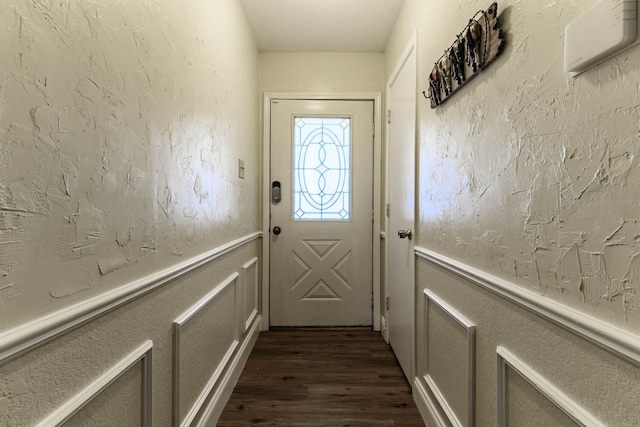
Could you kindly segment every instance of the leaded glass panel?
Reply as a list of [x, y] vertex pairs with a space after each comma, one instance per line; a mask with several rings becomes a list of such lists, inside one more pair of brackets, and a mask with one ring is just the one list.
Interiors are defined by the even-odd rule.
[[294, 175], [293, 220], [350, 220], [351, 199], [350, 195], [351, 185], [350, 167], [351, 163], [351, 118], [299, 117], [294, 120]]

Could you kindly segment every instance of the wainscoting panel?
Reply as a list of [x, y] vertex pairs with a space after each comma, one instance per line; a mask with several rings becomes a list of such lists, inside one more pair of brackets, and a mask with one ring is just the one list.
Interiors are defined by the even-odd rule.
[[560, 427], [573, 427], [577, 426], [590, 427], [605, 427], [603, 424], [547, 380], [503, 347], [497, 347], [498, 363], [498, 427], [552, 425]]
[[[150, 427], [152, 423], [152, 341], [147, 341], [54, 412], [38, 424], [39, 427], [63, 426], [84, 426], [90, 420], [91, 424], [98, 425], [140, 425], [144, 427]], [[138, 417], [137, 421], [132, 420], [132, 416]]]
[[142, 396], [140, 392], [140, 386], [143, 376], [141, 363], [139, 362], [128, 370], [108, 387], [62, 425], [66, 427], [111, 426], [139, 426], [143, 425], [142, 418]]
[[193, 427], [215, 427], [219, 418], [223, 411], [236, 385], [249, 356], [255, 344], [260, 333], [261, 317], [259, 314], [246, 335], [235, 356], [219, 381], [220, 385], [215, 390], [213, 395], [202, 411], [203, 415], [193, 423]]
[[239, 323], [238, 273], [234, 273], [181, 316], [174, 323], [173, 395], [173, 426], [189, 426], [194, 419], [219, 379], [224, 369], [231, 359], [239, 343], [240, 330]]
[[474, 325], [428, 290], [424, 290], [424, 297], [424, 370], [422, 374], [426, 383], [447, 416], [452, 425], [460, 427], [474, 427], [475, 363], [475, 325]]
[[243, 293], [244, 297], [243, 306], [243, 314], [244, 328], [243, 333], [246, 333], [250, 328], [258, 313], [259, 295], [258, 297], [259, 287], [258, 264], [258, 258], [255, 257], [242, 266], [243, 288]]
[[441, 415], [442, 411], [439, 407], [438, 403], [431, 397], [432, 395], [427, 389], [423, 381], [419, 378], [415, 377], [413, 382], [412, 393], [417, 407], [426, 425], [432, 425], [435, 427], [448, 427], [449, 423], [445, 415]]
[[517, 285], [456, 260], [425, 248], [415, 246], [415, 252], [416, 256], [459, 276], [464, 279], [536, 314], [548, 321], [552, 322], [583, 338], [600, 346], [606, 350], [640, 366], [640, 339], [638, 335], [632, 334], [545, 297], [524, 289]]

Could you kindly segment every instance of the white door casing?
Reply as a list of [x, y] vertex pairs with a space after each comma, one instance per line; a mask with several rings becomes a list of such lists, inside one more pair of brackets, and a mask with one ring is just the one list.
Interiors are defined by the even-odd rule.
[[[373, 101], [299, 100], [273, 99], [271, 105], [271, 119], [270, 188], [276, 180], [280, 184], [281, 201], [270, 203], [270, 326], [370, 326], [372, 322], [372, 260], [373, 196], [372, 192], [373, 162]], [[304, 163], [304, 159], [311, 160], [306, 169], [293, 170], [294, 162]], [[344, 187], [347, 191], [339, 197], [333, 190]], [[345, 151], [339, 149], [343, 144], [347, 147]]]
[[408, 236], [400, 239], [399, 232], [411, 230], [414, 235], [415, 219], [415, 187], [416, 71], [416, 36], [406, 49], [389, 81], [387, 89], [388, 122], [387, 133], [387, 198], [389, 213], [387, 220], [386, 257], [386, 292], [389, 307], [387, 317], [388, 340], [410, 384], [412, 383], [414, 367], [415, 295], [414, 289], [415, 275], [414, 240]]

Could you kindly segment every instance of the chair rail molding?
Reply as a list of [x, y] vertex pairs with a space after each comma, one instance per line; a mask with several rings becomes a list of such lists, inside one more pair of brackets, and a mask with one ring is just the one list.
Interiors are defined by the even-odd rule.
[[262, 231], [257, 231], [222, 245], [179, 263], [117, 288], [41, 317], [0, 334], [0, 366], [70, 331], [94, 320], [190, 272], [263, 236]]
[[492, 275], [481, 270], [423, 247], [415, 246], [415, 252], [416, 256], [457, 275], [478, 286], [487, 290], [548, 320], [618, 356], [637, 366], [640, 366], [640, 337], [567, 306], [523, 288], [516, 284]]

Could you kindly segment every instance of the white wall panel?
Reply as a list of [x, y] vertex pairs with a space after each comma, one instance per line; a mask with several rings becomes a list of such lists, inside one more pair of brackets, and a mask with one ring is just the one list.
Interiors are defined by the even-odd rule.
[[128, 418], [139, 419], [138, 426], [147, 427], [152, 426], [152, 349], [153, 345], [152, 341], [148, 341], [119, 362], [84, 389], [39, 423], [37, 427], [46, 427], [67, 425], [72, 426], [87, 425], [85, 420], [91, 420], [91, 425], [99, 426], [118, 425], [113, 423], [118, 419]]
[[239, 274], [235, 273], [192, 307], [174, 322], [174, 355], [173, 418], [174, 426], [188, 426], [192, 422], [221, 375], [239, 343], [239, 322], [238, 309], [239, 303], [237, 281]]
[[503, 426], [508, 426], [531, 427], [543, 425], [558, 427], [575, 427], [579, 425], [557, 406], [537, 390], [530, 383], [514, 370], [507, 366], [505, 373], [504, 397], [505, 403], [503, 418]]
[[429, 388], [454, 426], [474, 426], [475, 355], [475, 326], [464, 317], [441, 300], [431, 292], [425, 290], [423, 302], [424, 312], [424, 370], [422, 374]]
[[602, 423], [568, 396], [552, 384], [549, 379], [543, 377], [502, 346], [497, 348], [498, 362], [498, 427], [515, 426], [519, 427], [551, 425], [559, 427], [605, 427]]
[[[638, 382], [640, 367], [624, 358], [614, 349], [586, 339], [580, 332], [556, 323], [553, 317], [547, 317], [543, 311], [530, 310], [510, 299], [500, 295], [426, 259], [419, 258], [417, 264], [417, 283], [462, 312], [476, 324], [476, 425], [497, 425], [498, 421], [498, 392], [501, 382], [496, 376], [496, 347], [509, 348], [510, 352], [518, 356], [530, 369], [519, 369], [527, 375], [515, 374], [512, 362], [507, 374], [512, 388], [507, 402], [515, 408], [503, 422], [515, 425], [535, 412], [550, 408], [549, 415], [562, 425], [565, 416], [556, 412], [571, 413], [567, 408], [577, 405], [604, 425], [620, 427], [636, 427], [640, 409], [634, 404], [640, 397]], [[417, 339], [418, 349], [418, 373], [424, 373], [425, 341], [426, 309], [419, 304], [417, 316], [419, 320]], [[558, 403], [549, 397], [559, 394], [546, 394], [530, 384], [537, 374], [540, 384], [548, 383], [567, 397], [566, 403]], [[441, 404], [434, 410], [429, 409], [425, 400], [428, 393], [416, 394], [431, 417], [438, 416]], [[420, 376], [415, 380], [428, 391], [429, 387], [425, 378]], [[442, 329], [447, 326], [442, 315], [437, 318]], [[416, 294], [425, 298], [423, 291]], [[585, 421], [584, 425], [597, 425]], [[589, 327], [588, 321], [581, 327]]]
[[244, 327], [243, 332], [246, 333], [249, 329], [254, 320], [258, 314], [259, 306], [259, 277], [258, 258], [256, 256], [251, 260], [242, 266], [243, 293], [243, 319]]
[[143, 426], [142, 397], [140, 390], [143, 376], [142, 367], [140, 363], [132, 367], [62, 425], [66, 427], [109, 426]]

